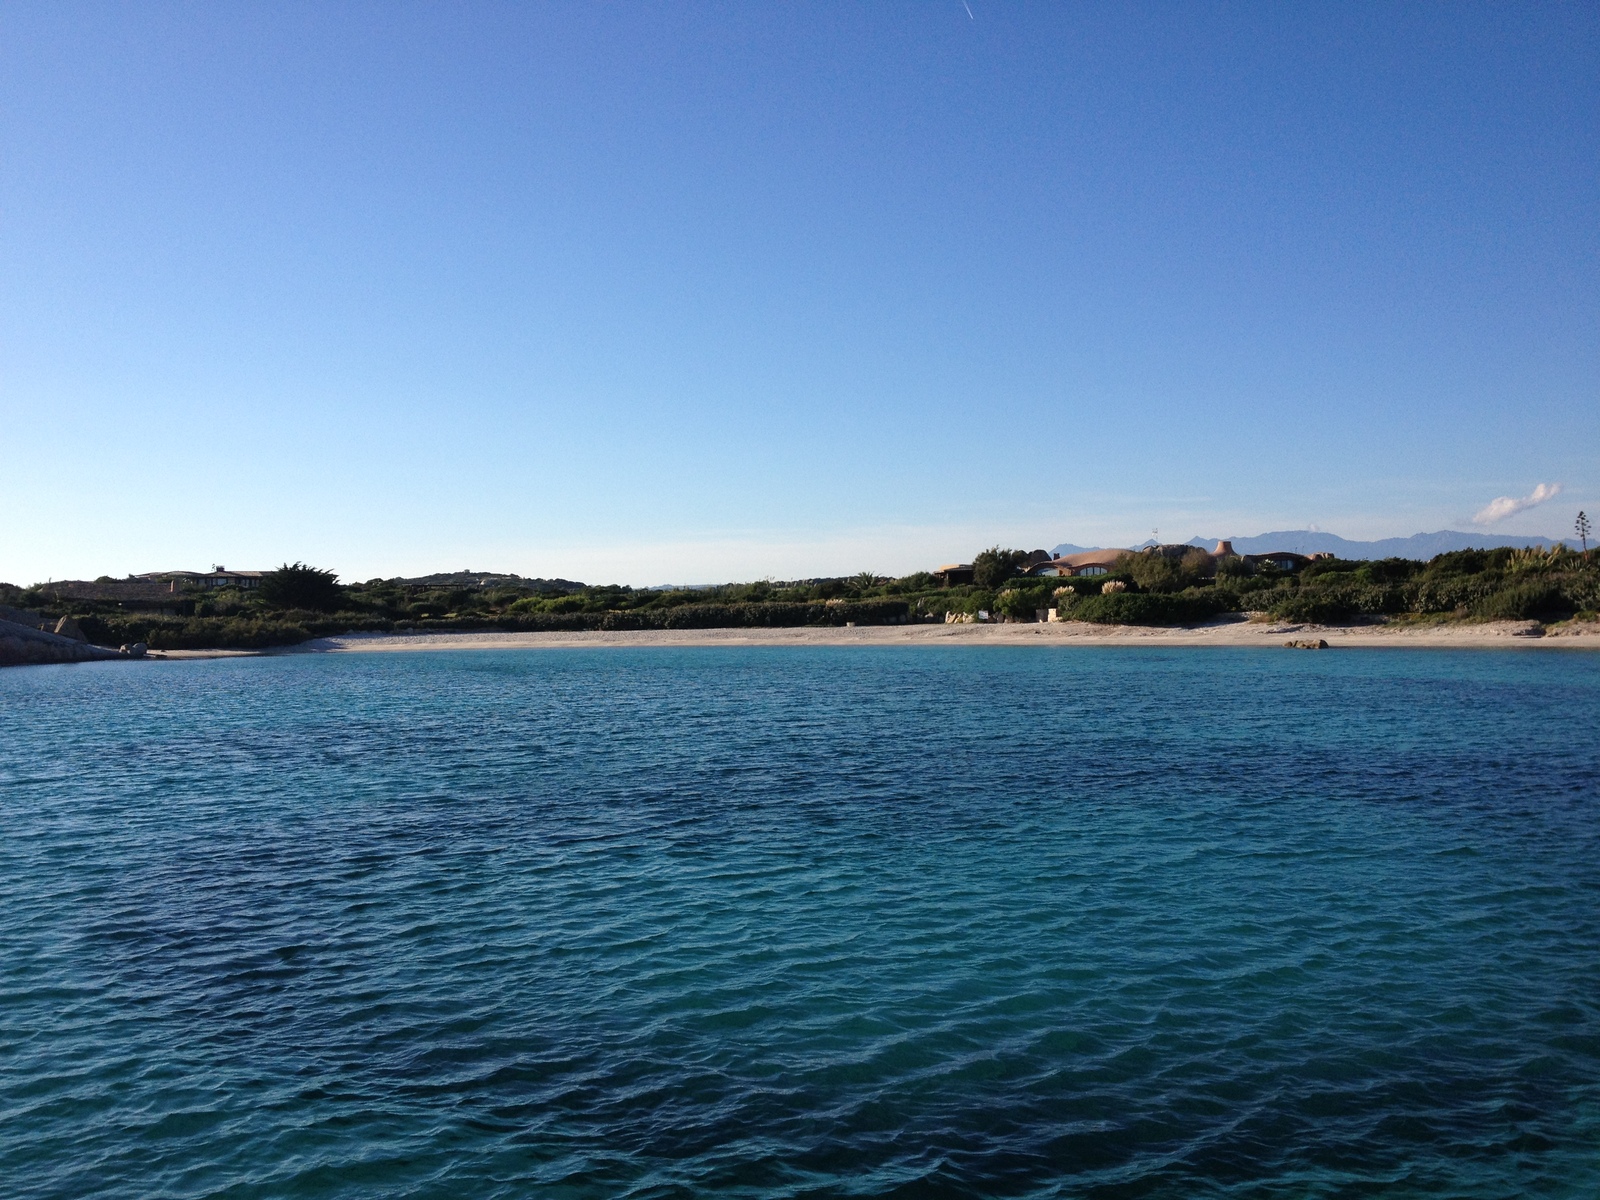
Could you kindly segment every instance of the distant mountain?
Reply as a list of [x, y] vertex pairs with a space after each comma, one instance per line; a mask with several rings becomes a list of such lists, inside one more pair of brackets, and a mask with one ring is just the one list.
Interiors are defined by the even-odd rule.
[[[1329, 533], [1307, 530], [1267, 532], [1256, 536], [1234, 536], [1226, 539], [1194, 537], [1187, 544], [1212, 549], [1220, 539], [1231, 541], [1235, 550], [1243, 555], [1287, 551], [1304, 554], [1331, 553], [1345, 559], [1377, 559], [1395, 557], [1425, 561], [1443, 553], [1467, 549], [1520, 548], [1537, 545], [1553, 546], [1561, 540], [1548, 537], [1523, 537], [1449, 531], [1416, 534], [1406, 538], [1391, 538], [1372, 541], [1353, 541]], [[1078, 552], [1082, 547], [1066, 544], [1056, 548], [1057, 555]]]
[[[1560, 540], [1548, 537], [1523, 537], [1452, 531], [1415, 534], [1409, 537], [1361, 541], [1348, 540], [1332, 534], [1305, 530], [1271, 532], [1261, 535], [1229, 538], [1238, 552], [1248, 554], [1285, 550], [1305, 554], [1325, 552], [1347, 559], [1377, 559], [1395, 557], [1425, 561], [1440, 554], [1468, 549], [1520, 548], [1537, 545], [1553, 546]], [[1190, 539], [1190, 544], [1212, 548], [1218, 539], [1197, 538]]]

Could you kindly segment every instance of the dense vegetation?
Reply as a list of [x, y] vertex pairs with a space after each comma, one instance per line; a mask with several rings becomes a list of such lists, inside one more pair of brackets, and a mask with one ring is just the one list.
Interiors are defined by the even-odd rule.
[[314, 637], [350, 631], [439, 630], [509, 630], [513, 631], [696, 628], [904, 623], [912, 617], [903, 584], [927, 591], [937, 583], [928, 575], [893, 582], [870, 575], [787, 584], [766, 581], [721, 587], [667, 590], [528, 581], [477, 586], [466, 582], [440, 585], [386, 579], [341, 586], [334, 574], [296, 563], [269, 574], [255, 592], [233, 588], [188, 592], [143, 602], [64, 595], [50, 585], [22, 589], [0, 584], [0, 602], [51, 617], [72, 615], [92, 642], [113, 645], [143, 641], [153, 649], [258, 648], [295, 644]]
[[297, 563], [271, 573], [254, 593], [229, 588], [145, 602], [68, 597], [46, 585], [25, 590], [0, 584], [0, 603], [34, 610], [51, 618], [73, 616], [90, 640], [108, 645], [142, 641], [154, 648], [263, 648], [346, 631], [441, 630], [590, 630], [877, 624], [978, 618], [1031, 621], [1052, 607], [1065, 619], [1115, 624], [1192, 625], [1228, 613], [1260, 613], [1286, 621], [1332, 623], [1366, 619], [1593, 619], [1600, 606], [1600, 561], [1565, 549], [1468, 551], [1442, 555], [1426, 563], [1395, 559], [1367, 562], [1320, 559], [1293, 573], [1236, 559], [1216, 563], [1205, 553], [1125, 555], [1106, 576], [1092, 578], [1018, 577], [1024, 554], [995, 547], [975, 557], [975, 583], [947, 588], [926, 572], [892, 580], [865, 573], [848, 578], [752, 583], [693, 589], [639, 589], [555, 581], [415, 582], [382, 579], [341, 586], [332, 573]]
[[[1164, 560], [1152, 555], [1129, 556], [1118, 563], [1114, 579], [1124, 581], [1131, 591], [1120, 597], [1068, 596], [1064, 608], [1074, 617], [1099, 621], [1098, 609], [1108, 600], [1126, 604], [1135, 592], [1189, 602], [1213, 612], [1259, 612], [1281, 620], [1334, 624], [1362, 618], [1443, 617], [1472, 620], [1592, 618], [1600, 603], [1600, 564], [1560, 546], [1553, 549], [1462, 551], [1441, 555], [1426, 563], [1401, 559], [1372, 561], [1316, 560], [1295, 573], [1264, 566], [1247, 567], [1242, 560], [1223, 560], [1211, 580], [1203, 577], [1209, 566], [1196, 555]], [[1076, 591], [1094, 591], [1079, 583]]]

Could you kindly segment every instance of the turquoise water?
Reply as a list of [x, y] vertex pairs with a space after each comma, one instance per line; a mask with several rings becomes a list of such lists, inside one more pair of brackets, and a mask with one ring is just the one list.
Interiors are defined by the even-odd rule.
[[0, 671], [0, 1194], [9, 1197], [1330, 1196], [1600, 1196], [1600, 657], [1583, 653], [920, 648], [637, 650], [320, 656]]

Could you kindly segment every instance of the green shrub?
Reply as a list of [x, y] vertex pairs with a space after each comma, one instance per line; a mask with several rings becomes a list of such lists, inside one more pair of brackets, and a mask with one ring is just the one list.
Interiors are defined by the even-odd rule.
[[1430, 576], [1479, 574], [1487, 569], [1502, 570], [1511, 553], [1509, 549], [1489, 551], [1477, 548], [1443, 553], [1430, 560], [1424, 571]]
[[1273, 618], [1287, 621], [1318, 623], [1333, 623], [1349, 619], [1355, 612], [1353, 605], [1343, 598], [1320, 591], [1304, 589], [1278, 599], [1268, 611]]
[[1403, 583], [1411, 579], [1421, 572], [1422, 565], [1412, 560], [1391, 557], [1381, 560], [1370, 561], [1359, 564], [1353, 574], [1361, 583], [1394, 584]]
[[1181, 558], [1173, 558], [1156, 552], [1143, 552], [1121, 555], [1113, 567], [1113, 571], [1132, 580], [1142, 591], [1173, 593], [1192, 586], [1212, 572], [1212, 559], [1203, 549], [1195, 548], [1184, 553]]
[[1535, 579], [1498, 590], [1472, 606], [1473, 615], [1488, 619], [1523, 620], [1572, 612], [1573, 607], [1556, 584], [1543, 580]]
[[1018, 587], [1005, 589], [997, 595], [994, 602], [994, 611], [1011, 620], [1032, 621], [1039, 610], [1048, 608], [1051, 604], [1051, 589], [1047, 587]]
[[[1373, 615], [1403, 612], [1409, 608], [1409, 595], [1403, 585], [1362, 582], [1358, 574], [1334, 576], [1324, 575], [1302, 583], [1301, 587], [1281, 603], [1307, 611], [1318, 607], [1327, 612], [1343, 611], [1344, 615], [1358, 614]], [[1300, 617], [1295, 619], [1307, 620], [1316, 618]]]
[[1067, 608], [1066, 614], [1070, 619], [1102, 624], [1165, 626], [1201, 623], [1224, 611], [1227, 593], [1192, 591], [1178, 594], [1129, 592], [1085, 596], [1074, 600]]
[[1497, 576], [1459, 576], [1426, 577], [1410, 585], [1409, 610], [1420, 613], [1443, 613], [1473, 607], [1501, 588], [1501, 579]]
[[179, 624], [169, 624], [151, 629], [144, 639], [152, 649], [260, 649], [298, 644], [313, 636], [305, 626], [284, 621], [238, 618], [192, 618]]
[[1583, 573], [1571, 573], [1561, 580], [1559, 585], [1565, 602], [1573, 610], [1592, 610], [1600, 607], [1600, 572], [1589, 570]]

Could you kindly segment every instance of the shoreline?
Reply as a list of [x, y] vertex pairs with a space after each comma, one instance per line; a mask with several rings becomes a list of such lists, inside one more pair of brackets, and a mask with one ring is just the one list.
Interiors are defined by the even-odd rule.
[[[1288, 641], [1325, 641], [1328, 648], [1389, 648], [1600, 649], [1600, 622], [1546, 631], [1534, 621], [1416, 626], [1357, 625], [1349, 626], [1256, 622], [1239, 620], [1194, 627], [1105, 626], [1079, 622], [1019, 624], [988, 624], [833, 627], [765, 627], [682, 630], [550, 632], [468, 632], [358, 633], [320, 638], [295, 646], [268, 650], [267, 654], [324, 653], [383, 653], [416, 651], [652, 647], [779, 646], [919, 646], [982, 645], [1085, 646], [1231, 646], [1283, 648]], [[202, 656], [209, 652], [192, 650], [184, 656]]]
[[93, 657], [122, 661], [171, 661], [339, 653], [392, 653], [474, 650], [550, 650], [596, 648], [680, 648], [806, 646], [899, 646], [1216, 647], [1281, 648], [1364, 649], [1600, 650], [1600, 622], [1565, 622], [1548, 628], [1535, 621], [1330, 626], [1224, 618], [1198, 627], [1102, 626], [1085, 622], [772, 627], [609, 631], [424, 631], [330, 635], [294, 645], [258, 649], [153, 649], [137, 660], [106, 650]]

